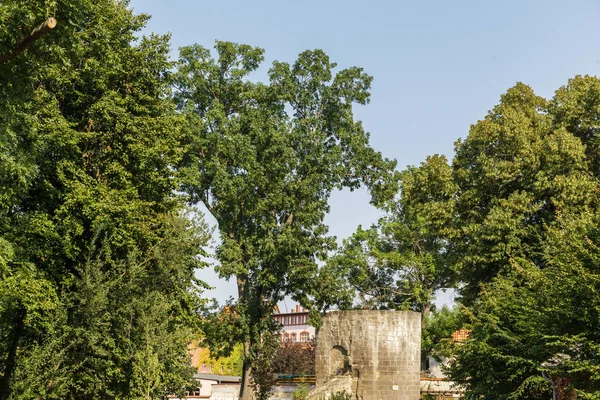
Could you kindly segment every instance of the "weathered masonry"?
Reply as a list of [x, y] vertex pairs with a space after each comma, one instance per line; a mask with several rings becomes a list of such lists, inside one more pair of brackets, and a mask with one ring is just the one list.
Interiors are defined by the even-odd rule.
[[327, 314], [317, 335], [316, 361], [317, 389], [333, 383], [343, 376], [352, 377], [352, 393], [354, 398], [365, 400], [418, 400], [420, 396], [420, 356], [421, 322], [419, 313], [406, 311], [380, 311], [363, 310], [334, 312]]

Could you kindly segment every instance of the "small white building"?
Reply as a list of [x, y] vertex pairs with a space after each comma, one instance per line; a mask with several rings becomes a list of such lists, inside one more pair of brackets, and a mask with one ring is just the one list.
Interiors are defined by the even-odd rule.
[[[184, 399], [188, 400], [211, 399], [233, 400], [236, 399], [239, 392], [241, 378], [238, 376], [227, 376], [199, 373], [194, 375], [194, 380], [198, 382], [197, 390], [193, 390], [186, 392]], [[175, 396], [168, 396], [170, 399], [181, 400]]]

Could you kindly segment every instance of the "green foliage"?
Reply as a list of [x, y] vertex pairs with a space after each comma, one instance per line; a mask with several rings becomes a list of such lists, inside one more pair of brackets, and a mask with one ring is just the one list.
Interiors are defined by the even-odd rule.
[[183, 121], [170, 98], [168, 36], [135, 37], [148, 17], [133, 15], [124, 2], [109, 0], [56, 1], [56, 8], [45, 2], [6, 0], [0, 6], [0, 54], [8, 54], [17, 42], [52, 11], [59, 25], [16, 58], [0, 65], [0, 278], [0, 398], [22, 399], [107, 398], [155, 398], [182, 390], [191, 372], [184, 342], [196, 323], [195, 314], [201, 305], [198, 294], [202, 284], [194, 278], [195, 269], [204, 266], [198, 257], [209, 238], [205, 224], [187, 217], [183, 202], [174, 194], [179, 185], [174, 169], [181, 157], [181, 132]]
[[308, 384], [304, 383], [302, 383], [298, 385], [296, 390], [293, 395], [293, 399], [296, 400], [307, 400], [309, 391], [308, 388]]
[[253, 342], [251, 346], [244, 344], [248, 347], [248, 351], [245, 357], [245, 361], [251, 363], [252, 367], [252, 379], [250, 385], [254, 393], [254, 398], [258, 400], [268, 400], [272, 394], [270, 393], [272, 386], [276, 384], [277, 379], [274, 373], [273, 362], [280, 347], [279, 334], [276, 333], [272, 319], [267, 317], [267, 321], [252, 325], [253, 331], [250, 336], [259, 339]]
[[453, 351], [452, 334], [457, 330], [463, 327], [463, 323], [459, 306], [455, 306], [451, 309], [445, 306], [440, 309], [434, 310], [428, 317], [425, 326], [422, 331], [421, 340], [421, 352], [425, 354], [425, 357], [432, 357], [438, 361], [451, 356]]
[[587, 76], [578, 76], [569, 80], [568, 84], [557, 90], [554, 97], [548, 104], [549, 111], [552, 115], [555, 127], [562, 127], [579, 139], [584, 144], [590, 171], [595, 177], [600, 177], [600, 143], [597, 135], [598, 121], [600, 110], [598, 97], [600, 93], [600, 78]]
[[[598, 268], [598, 215], [583, 215], [566, 221], [561, 217], [558, 224], [549, 230], [545, 247], [544, 258], [547, 262], [543, 270], [532, 264], [515, 264], [512, 273], [496, 277], [485, 289], [472, 317], [473, 330], [468, 341], [458, 349], [456, 361], [452, 369], [452, 376], [462, 381], [468, 378], [473, 392], [489, 396], [494, 393], [495, 398], [543, 398], [547, 396], [548, 384], [540, 378], [544, 372], [551, 376], [567, 377], [573, 386], [585, 394], [595, 394], [600, 388], [600, 349], [597, 335], [600, 309], [597, 292], [600, 287]], [[486, 363], [480, 363], [476, 373], [473, 364], [483, 357], [487, 359]], [[512, 383], [507, 386], [506, 377]]]
[[328, 397], [324, 397], [320, 398], [323, 400], [351, 400], [353, 396], [349, 393], [345, 391], [338, 391], [340, 392], [333, 393]]
[[302, 376], [305, 375], [315, 375], [315, 348], [316, 344], [314, 340], [306, 342], [285, 342], [280, 344], [273, 363], [273, 371], [277, 374]]
[[452, 180], [452, 172], [444, 156], [429, 157], [420, 167], [412, 167], [401, 174], [400, 198], [386, 204], [387, 215], [366, 231], [360, 227], [352, 237], [344, 241], [343, 249], [337, 256], [331, 259], [329, 267], [336, 276], [343, 276], [347, 281], [346, 291], [356, 291], [359, 297], [359, 307], [364, 308], [414, 310], [422, 313], [425, 322], [436, 290], [451, 286], [452, 274], [446, 255], [448, 238], [451, 234], [455, 187]]
[[454, 361], [449, 372], [452, 379], [466, 386], [469, 395], [495, 399], [544, 399], [550, 396], [550, 385], [541, 374], [570, 383], [583, 398], [592, 398], [600, 389], [598, 378], [598, 285], [597, 256], [598, 186], [595, 115], [600, 103], [595, 93], [600, 85], [598, 78], [576, 77], [565, 87], [558, 90], [554, 99], [547, 101], [534, 95], [529, 87], [519, 84], [509, 90], [487, 117], [472, 127], [468, 138], [457, 143], [457, 152], [453, 165], [458, 191], [456, 223], [458, 235], [453, 240], [453, 254], [461, 283], [462, 302], [468, 307], [465, 314], [472, 329], [468, 341], [456, 346]]
[[228, 278], [235, 277], [238, 288], [239, 301], [236, 309], [240, 317], [236, 335], [228, 339], [246, 343], [245, 379], [252, 365], [262, 368], [256, 362], [262, 342], [271, 342], [263, 335], [275, 333], [278, 327], [264, 325], [275, 305], [286, 296], [291, 296], [312, 311], [311, 318], [318, 322], [319, 312], [331, 301], [322, 285], [328, 279], [319, 279], [319, 264], [335, 246], [334, 238], [328, 236], [323, 220], [329, 210], [328, 201], [331, 191], [344, 187], [354, 189], [365, 183], [371, 190], [374, 204], [380, 202], [394, 193], [394, 182], [390, 178], [395, 162], [384, 159], [369, 146], [367, 134], [353, 116], [353, 103], [364, 104], [368, 103], [371, 78], [358, 68], [350, 68], [334, 73], [335, 64], [320, 50], [303, 52], [294, 64], [275, 62], [269, 72], [269, 84], [249, 81], [248, 76], [263, 60], [263, 49], [226, 42], [216, 42], [217, 57], [213, 58], [210, 51], [198, 45], [182, 48], [176, 79], [178, 107], [188, 119], [187, 151], [180, 168], [185, 177], [183, 186], [193, 202], [201, 202], [217, 221], [221, 240], [217, 252], [220, 276]]
[[197, 368], [204, 364], [210, 367], [211, 373], [218, 375], [226, 375], [241, 376], [242, 371], [243, 353], [243, 348], [241, 344], [236, 344], [231, 352], [229, 356], [216, 357], [212, 355], [209, 348], [201, 348], [197, 363], [194, 367]]
[[[366, 231], [361, 227], [348, 239], [344, 241], [341, 251], [329, 260], [327, 268], [331, 276], [343, 277], [329, 288], [330, 293], [335, 293], [341, 308], [357, 307], [371, 309], [413, 310], [421, 313], [422, 328], [426, 328], [436, 291], [452, 287], [454, 283], [454, 274], [449, 256], [450, 240], [454, 234], [453, 226], [456, 186], [453, 181], [452, 170], [445, 157], [436, 155], [429, 158], [418, 167], [411, 167], [400, 174], [400, 193], [399, 197], [382, 205], [387, 214]], [[426, 368], [427, 359], [434, 345], [424, 343], [421, 367]]]
[[502, 96], [501, 101], [484, 119], [473, 125], [467, 139], [456, 143], [456, 156], [453, 161], [454, 175], [459, 191], [456, 209], [456, 223], [460, 235], [455, 239], [456, 268], [464, 285], [461, 291], [464, 303], [472, 303], [477, 296], [481, 283], [487, 282], [511, 265], [511, 260], [526, 259], [541, 265], [541, 240], [548, 226], [556, 219], [558, 210], [564, 213], [575, 213], [597, 204], [595, 193], [596, 183], [590, 175], [584, 146], [579, 139], [562, 127], [556, 127], [545, 100], [535, 95], [529, 87], [519, 84]]

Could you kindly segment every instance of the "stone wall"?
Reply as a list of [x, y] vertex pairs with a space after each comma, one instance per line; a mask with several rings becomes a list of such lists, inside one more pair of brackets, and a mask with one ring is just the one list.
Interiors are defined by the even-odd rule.
[[212, 393], [209, 400], [238, 400], [238, 397], [240, 388], [240, 384], [217, 384], [212, 386]]
[[[290, 400], [294, 399], [295, 392], [301, 389], [301, 384], [278, 384], [271, 389], [271, 393], [269, 399], [272, 400]], [[313, 390], [315, 386], [314, 384], [307, 384], [305, 388], [309, 391]]]
[[350, 393], [356, 385], [356, 380], [349, 376], [338, 376], [332, 378], [325, 383], [318, 386], [309, 392], [308, 400], [316, 400], [329, 399], [331, 395], [341, 392], [345, 392]]
[[352, 392], [360, 400], [418, 400], [420, 396], [420, 350], [421, 330], [419, 313], [404, 311], [383, 311], [361, 310], [353, 311], [330, 312], [324, 317], [323, 324], [317, 334], [316, 361], [317, 389], [336, 376], [344, 375], [354, 377]]
[[462, 398], [464, 394], [464, 389], [455, 385], [454, 382], [439, 378], [421, 378], [420, 385], [421, 393], [427, 393], [436, 396], [436, 397], [447, 396], [455, 398]]

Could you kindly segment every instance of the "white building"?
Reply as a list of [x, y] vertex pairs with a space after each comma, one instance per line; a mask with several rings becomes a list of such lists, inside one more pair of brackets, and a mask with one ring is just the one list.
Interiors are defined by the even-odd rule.
[[277, 321], [283, 325], [281, 337], [281, 342], [307, 342], [313, 340], [315, 337], [315, 328], [309, 324], [308, 317], [308, 311], [300, 307], [300, 305], [296, 305], [296, 307], [290, 311], [285, 313], [281, 313], [278, 307], [272, 317]]
[[198, 387], [194, 390], [185, 393], [185, 397], [181, 399], [176, 396], [166, 396], [172, 400], [198, 400], [202, 399], [221, 400], [236, 400], [238, 397], [241, 377], [235, 376], [223, 376], [219, 375], [198, 373], [194, 375], [194, 380], [198, 381]]

